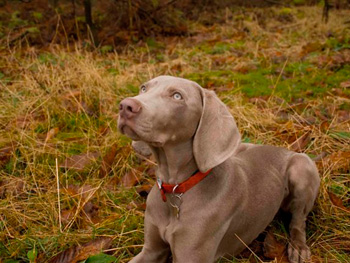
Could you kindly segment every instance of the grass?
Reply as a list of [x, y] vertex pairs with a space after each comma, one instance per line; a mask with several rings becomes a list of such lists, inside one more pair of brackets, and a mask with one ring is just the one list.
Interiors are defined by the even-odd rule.
[[[310, 132], [309, 140], [300, 150], [313, 157], [321, 157], [317, 163], [322, 181], [318, 200], [308, 220], [308, 240], [316, 262], [349, 262], [350, 232], [350, 189], [349, 156], [350, 149], [349, 116], [350, 88], [340, 88], [340, 83], [350, 80], [349, 30], [343, 22], [350, 14], [347, 10], [332, 12], [329, 25], [318, 23], [321, 10], [314, 7], [299, 7], [288, 10], [268, 9], [268, 16], [261, 21], [255, 17], [262, 10], [247, 10], [235, 13], [224, 23], [208, 27], [198, 24], [192, 25], [193, 36], [177, 38], [150, 38], [144, 43], [127, 46], [122, 52], [99, 51], [87, 52], [78, 47], [69, 52], [61, 47], [52, 47], [48, 50], [16, 46], [2, 50], [0, 58], [0, 126], [0, 262], [45, 262], [59, 253], [75, 245], [85, 243], [102, 236], [113, 238], [111, 252], [118, 262], [126, 262], [140, 251], [143, 240], [143, 198], [137, 192], [138, 187], [154, 183], [154, 176], [150, 164], [140, 160], [131, 150], [128, 139], [118, 133], [116, 127], [118, 104], [124, 97], [136, 95], [138, 84], [162, 73], [194, 79], [204, 87], [216, 90], [221, 99], [229, 106], [238, 124], [244, 141], [288, 147], [305, 133]], [[99, 153], [98, 159], [89, 161], [82, 171], [71, 168], [56, 168], [56, 160], [60, 165], [67, 157], [88, 153]], [[141, 174], [139, 186], [125, 188], [119, 181], [135, 169]], [[112, 148], [116, 144], [117, 152], [108, 175], [101, 177], [101, 164]], [[295, 19], [286, 25], [279, 24], [280, 14], [287, 11]], [[283, 242], [287, 242], [286, 232], [277, 222], [272, 225]], [[84, 202], [94, 205], [98, 212], [84, 211]], [[82, 187], [91, 195], [86, 196], [73, 190], [73, 186]], [[77, 213], [75, 217], [64, 218], [62, 211]], [[246, 262], [247, 258], [233, 260], [223, 259], [219, 262]], [[58, 202], [57, 176], [59, 180], [59, 207]], [[58, 130], [53, 136], [47, 136], [54, 129]]]

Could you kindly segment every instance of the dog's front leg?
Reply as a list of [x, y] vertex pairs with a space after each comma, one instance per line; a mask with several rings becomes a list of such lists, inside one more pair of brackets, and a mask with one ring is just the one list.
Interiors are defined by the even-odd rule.
[[141, 252], [135, 257], [129, 263], [166, 263], [170, 255], [170, 250], [169, 245], [164, 242], [160, 236], [158, 228], [145, 220], [145, 241], [144, 246]]
[[[175, 247], [175, 251], [173, 253], [173, 263], [185, 263], [183, 262], [190, 263], [213, 263], [215, 259], [214, 260], [215, 253], [215, 249], [216, 248], [212, 247], [209, 249], [204, 246], [194, 247], [187, 247], [187, 248], [180, 246], [182, 247]], [[188, 243], [184, 243], [187, 244], [188, 246]], [[205, 241], [202, 242], [205, 243]]]
[[[173, 240], [169, 243], [171, 243], [171, 249], [172, 253], [173, 263], [214, 263], [217, 250], [217, 245], [220, 239], [218, 233], [212, 233], [212, 235], [206, 235], [209, 233], [206, 231], [192, 226], [191, 228], [187, 228], [182, 231], [178, 234], [175, 234]], [[197, 231], [201, 230], [201, 232]]]

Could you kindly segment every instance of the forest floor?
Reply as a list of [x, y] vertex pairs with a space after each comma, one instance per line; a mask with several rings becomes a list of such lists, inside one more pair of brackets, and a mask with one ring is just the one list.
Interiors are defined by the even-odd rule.
[[[146, 196], [153, 184], [155, 167], [152, 160], [145, 160], [135, 155], [130, 145], [130, 140], [117, 132], [118, 104], [124, 97], [136, 95], [140, 84], [158, 75], [173, 75], [194, 80], [205, 88], [215, 90], [219, 97], [227, 104], [236, 120], [244, 142], [275, 145], [306, 153], [316, 161], [321, 179], [321, 187], [315, 206], [307, 220], [307, 242], [313, 254], [312, 262], [350, 262], [350, 37], [349, 10], [332, 10], [328, 24], [321, 22], [321, 7], [278, 8], [223, 10], [217, 15], [224, 18], [222, 23], [190, 23], [187, 36], [153, 37], [127, 45], [115, 51], [108, 46], [88, 52], [78, 44], [65, 46], [51, 45], [45, 48], [39, 48], [25, 43], [3, 46], [0, 51], [0, 262], [126, 262], [141, 250], [143, 242], [143, 222]], [[285, 248], [288, 241], [288, 230], [278, 218], [248, 249], [235, 259], [222, 259], [218, 262], [287, 262]]]

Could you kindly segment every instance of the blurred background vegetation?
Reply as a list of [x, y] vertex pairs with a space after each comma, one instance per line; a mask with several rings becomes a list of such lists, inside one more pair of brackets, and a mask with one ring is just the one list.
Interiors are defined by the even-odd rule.
[[[285, 8], [285, 20], [288, 20], [288, 7], [307, 5], [318, 5], [323, 7], [322, 19], [327, 20], [330, 8], [341, 9], [348, 8], [350, 4], [348, 0], [321, 0], [253, 0], [249, 1], [239, 0], [201, 0], [197, 1], [191, 0], [107, 0], [103, 1], [85, 0], [0, 0], [0, 34], [1, 44], [12, 45], [21, 41], [28, 45], [46, 46], [53, 43], [68, 45], [78, 41], [85, 46], [100, 46], [104, 52], [127, 43], [134, 43], [156, 35], [173, 36], [185, 36], [193, 34], [193, 29], [190, 25], [191, 22], [201, 23], [207, 25], [223, 22], [233, 14], [220, 15], [216, 12], [218, 9], [237, 10], [243, 7], [259, 7], [264, 8], [275, 6]], [[262, 11], [256, 18], [261, 26], [265, 23], [266, 17]], [[283, 14], [280, 15], [283, 23]]]

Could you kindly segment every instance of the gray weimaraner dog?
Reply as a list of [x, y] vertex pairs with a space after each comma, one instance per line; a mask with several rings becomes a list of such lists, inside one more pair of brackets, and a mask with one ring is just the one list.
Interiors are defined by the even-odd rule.
[[305, 225], [306, 217], [312, 208], [317, 195], [320, 181], [316, 166], [307, 155], [289, 151], [283, 148], [241, 143], [241, 138], [234, 119], [226, 107], [213, 92], [202, 88], [195, 82], [180, 78], [168, 76], [160, 76], [149, 81], [141, 86], [139, 95], [124, 99], [120, 104], [118, 129], [133, 140], [147, 143], [156, 159], [158, 165], [157, 172], [157, 183], [148, 195], [145, 217], [145, 242], [141, 253], [134, 257], [130, 262], [154, 263], [167, 262], [171, 254], [173, 262], [186, 263], [211, 263], [222, 256], [236, 255], [257, 237], [270, 223], [280, 208], [291, 213], [291, 221], [289, 226], [290, 240], [288, 255], [290, 262], [303, 262], [311, 257], [310, 250], [306, 244]]

